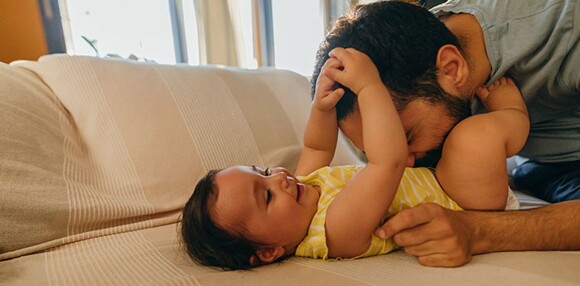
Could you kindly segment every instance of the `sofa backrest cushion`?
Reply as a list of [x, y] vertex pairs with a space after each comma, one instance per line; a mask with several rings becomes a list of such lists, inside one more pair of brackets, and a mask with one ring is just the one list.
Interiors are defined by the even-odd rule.
[[[171, 223], [178, 221], [182, 207], [192, 193], [195, 183], [209, 170], [235, 165], [282, 166], [294, 171], [302, 145], [302, 136], [309, 112], [309, 83], [304, 77], [288, 71], [265, 69], [252, 71], [228, 68], [157, 64], [60, 55], [41, 58], [38, 62], [19, 62], [7, 68], [32, 77], [29, 70], [39, 77], [47, 86], [34, 82], [43, 91], [43, 95], [28, 93], [28, 97], [46, 98], [45, 103], [27, 107], [31, 110], [5, 119], [31, 125], [40, 134], [17, 134], [26, 137], [10, 149], [26, 148], [28, 141], [39, 142], [39, 156], [49, 156], [46, 167], [27, 157], [17, 159], [18, 163], [41, 174], [49, 171], [51, 181], [46, 183], [34, 171], [18, 179], [17, 187], [34, 181], [34, 209], [30, 209], [20, 190], [12, 189], [8, 198], [3, 198], [1, 204], [13, 204], [23, 199], [24, 205], [15, 207], [17, 212], [26, 214], [40, 210], [46, 217], [40, 221], [32, 221], [25, 217], [11, 221], [0, 218], [0, 228], [15, 226], [14, 230], [0, 240], [0, 260], [77, 240]], [[341, 139], [334, 164], [351, 164], [359, 162]], [[38, 235], [6, 247], [4, 242], [26, 237], [27, 229], [34, 230]], [[46, 127], [36, 122], [37, 114], [52, 124]], [[25, 84], [14, 83], [15, 88], [26, 89]], [[46, 202], [36, 202], [39, 196], [47, 198]]]
[[11, 256], [17, 256], [21, 253], [30, 252], [33, 245], [62, 238], [67, 236], [68, 206], [67, 187], [62, 175], [63, 171], [65, 137], [62, 133], [61, 119], [66, 113], [51, 90], [32, 72], [0, 63], [0, 258], [6, 253], [14, 252]]

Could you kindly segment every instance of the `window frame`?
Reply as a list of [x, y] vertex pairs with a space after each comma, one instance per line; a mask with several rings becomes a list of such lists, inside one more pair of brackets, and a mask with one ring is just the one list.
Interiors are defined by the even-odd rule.
[[66, 47], [63, 28], [61, 20], [61, 17], [58, 0], [38, 0], [38, 4], [44, 28], [45, 40], [47, 47], [48, 54], [62, 53], [66, 53]]

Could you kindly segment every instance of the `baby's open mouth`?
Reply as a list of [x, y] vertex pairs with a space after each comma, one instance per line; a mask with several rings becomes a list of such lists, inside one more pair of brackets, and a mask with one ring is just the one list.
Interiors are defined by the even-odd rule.
[[296, 184], [297, 190], [296, 201], [298, 202], [304, 191], [304, 186], [301, 184]]

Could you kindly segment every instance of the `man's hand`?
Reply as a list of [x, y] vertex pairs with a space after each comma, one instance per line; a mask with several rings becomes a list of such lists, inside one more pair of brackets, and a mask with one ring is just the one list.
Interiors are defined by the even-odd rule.
[[432, 203], [422, 205], [401, 211], [374, 232], [376, 236], [384, 238], [393, 236], [396, 243], [403, 247], [408, 254], [417, 256], [420, 263], [427, 266], [450, 267], [460, 266], [468, 262], [472, 254], [477, 254], [504, 251], [569, 250], [580, 250], [580, 220], [571, 218], [578, 218], [580, 214], [580, 200], [573, 200], [528, 210], [494, 212], [490, 211], [452, 211]]
[[462, 217], [462, 212], [452, 211], [433, 203], [429, 203], [409, 209], [403, 210], [388, 220], [385, 224], [375, 231], [376, 236], [383, 238], [393, 237], [395, 242], [404, 249], [406, 253], [417, 257], [419, 262], [424, 266], [447, 267], [455, 267], [463, 265], [470, 261], [471, 257], [471, 237], [472, 235], [471, 230]]

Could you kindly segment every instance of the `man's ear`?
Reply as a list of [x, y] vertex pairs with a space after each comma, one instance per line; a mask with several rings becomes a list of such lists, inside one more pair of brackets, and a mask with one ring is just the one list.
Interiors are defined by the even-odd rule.
[[265, 264], [270, 263], [277, 260], [277, 259], [281, 257], [285, 254], [285, 250], [282, 246], [278, 246], [276, 247], [267, 247], [257, 250], [254, 256], [250, 257], [250, 263], [253, 267], [254, 266], [261, 264]]
[[439, 76], [441, 81], [445, 81], [449, 84], [453, 84], [457, 88], [462, 88], [466, 84], [469, 74], [469, 67], [467, 61], [463, 55], [455, 45], [448, 44], [443, 46], [439, 49], [436, 61], [436, 65], [439, 71]]

